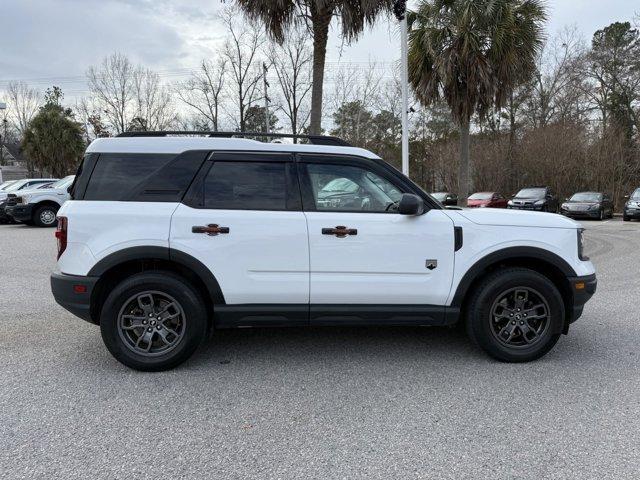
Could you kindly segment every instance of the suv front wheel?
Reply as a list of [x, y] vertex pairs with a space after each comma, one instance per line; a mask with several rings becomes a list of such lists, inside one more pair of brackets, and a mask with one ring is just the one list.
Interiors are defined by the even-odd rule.
[[467, 307], [466, 327], [470, 338], [491, 356], [502, 361], [511, 362], [525, 362], [539, 358], [551, 350], [558, 340], [563, 328], [564, 316], [564, 306], [561, 295], [555, 285], [546, 277], [534, 271], [523, 268], [510, 268], [490, 274], [477, 287]]
[[103, 306], [100, 318], [100, 327], [104, 343], [115, 358], [126, 366], [142, 371], [157, 371], [170, 369], [182, 363], [191, 356], [205, 338], [207, 330], [207, 313], [203, 302], [197, 291], [186, 281], [173, 273], [157, 271], [137, 274], [123, 281], [114, 288], [107, 298]]

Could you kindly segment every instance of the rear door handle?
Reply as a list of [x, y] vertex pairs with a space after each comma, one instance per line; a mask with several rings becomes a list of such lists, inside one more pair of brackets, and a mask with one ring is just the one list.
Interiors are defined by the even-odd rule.
[[339, 238], [343, 238], [349, 235], [357, 235], [357, 229], [348, 228], [345, 226], [337, 226], [334, 228], [322, 228], [322, 235], [334, 235]]
[[192, 233], [204, 233], [210, 236], [216, 236], [219, 234], [228, 234], [230, 231], [229, 227], [221, 227], [217, 224], [209, 224], [205, 226], [192, 226]]

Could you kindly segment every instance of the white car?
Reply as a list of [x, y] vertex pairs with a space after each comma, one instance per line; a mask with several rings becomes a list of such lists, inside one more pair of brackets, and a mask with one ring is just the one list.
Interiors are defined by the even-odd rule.
[[533, 360], [548, 352], [581, 314], [583, 306], [596, 290], [595, 268], [582, 251], [583, 230], [577, 222], [558, 215], [481, 209], [448, 210], [372, 152], [348, 146], [334, 137], [309, 137], [307, 144], [273, 144], [215, 133], [210, 137], [163, 136], [158, 132], [95, 140], [89, 147], [69, 201], [58, 211], [58, 269], [50, 279], [56, 302], [81, 318], [99, 325], [106, 347], [122, 363], [138, 370], [169, 369], [186, 360], [210, 332], [221, 328], [302, 325], [450, 325], [463, 321], [471, 338], [490, 355], [503, 361], [518, 362]]
[[10, 181], [2, 183], [2, 188], [0, 188], [0, 223], [5, 223], [10, 221], [13, 219], [5, 213], [5, 209], [9, 195], [16, 194], [28, 190], [35, 189], [44, 185], [52, 183], [57, 181], [57, 179], [39, 178], [28, 178], [14, 181]]
[[41, 227], [51, 227], [55, 226], [57, 221], [56, 216], [59, 209], [70, 197], [68, 189], [73, 183], [75, 176], [71, 175], [59, 180], [45, 187], [18, 191], [8, 197], [5, 209], [5, 213], [16, 221], [24, 223], [31, 224]]

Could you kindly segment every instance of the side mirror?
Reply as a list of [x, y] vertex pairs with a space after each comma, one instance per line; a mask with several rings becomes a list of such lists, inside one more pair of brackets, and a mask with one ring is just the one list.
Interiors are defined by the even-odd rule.
[[398, 212], [403, 215], [421, 215], [424, 211], [424, 203], [422, 199], [416, 195], [412, 194], [405, 193], [403, 194], [398, 206]]

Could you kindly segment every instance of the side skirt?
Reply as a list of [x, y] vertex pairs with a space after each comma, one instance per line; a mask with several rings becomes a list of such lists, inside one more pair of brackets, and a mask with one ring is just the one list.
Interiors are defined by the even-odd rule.
[[369, 305], [355, 304], [349, 305], [327, 304], [242, 304], [214, 306], [215, 328], [229, 328], [274, 326], [278, 327], [291, 326], [358, 326], [371, 325], [404, 326], [437, 326], [450, 325], [457, 322], [460, 312], [457, 307], [426, 305]]

